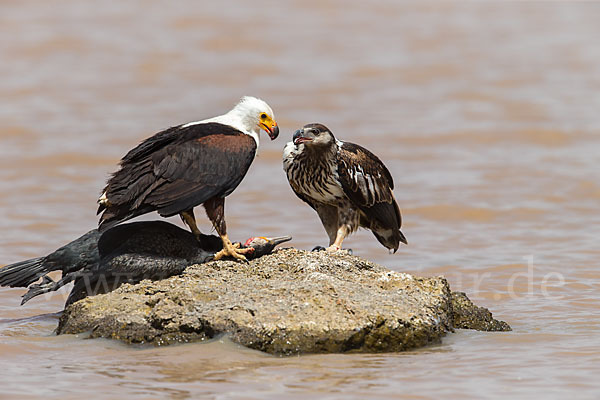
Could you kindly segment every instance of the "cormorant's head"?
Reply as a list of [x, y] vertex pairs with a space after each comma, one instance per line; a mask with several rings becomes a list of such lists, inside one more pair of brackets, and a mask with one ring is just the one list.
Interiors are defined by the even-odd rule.
[[298, 145], [303, 144], [309, 147], [326, 147], [335, 143], [335, 138], [329, 129], [323, 125], [318, 123], [306, 124], [303, 128], [296, 131], [293, 136], [293, 144]]
[[255, 251], [250, 251], [249, 258], [253, 259], [269, 253], [278, 245], [285, 242], [289, 241], [293, 238], [290, 236], [282, 236], [280, 237], [269, 238], [265, 237], [252, 237], [247, 240], [243, 245], [244, 248], [251, 248]]
[[279, 128], [274, 118], [273, 112], [270, 106], [262, 100], [251, 96], [245, 96], [241, 100], [230, 113], [232, 113], [240, 119], [246, 132], [252, 132], [257, 134], [261, 129], [267, 132], [267, 133], [272, 141], [277, 138], [279, 134]]

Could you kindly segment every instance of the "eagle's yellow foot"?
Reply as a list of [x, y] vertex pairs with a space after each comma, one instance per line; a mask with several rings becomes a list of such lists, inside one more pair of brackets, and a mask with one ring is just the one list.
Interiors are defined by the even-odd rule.
[[335, 241], [328, 247], [327, 247], [326, 251], [331, 253], [336, 252], [342, 250], [342, 244], [344, 240], [348, 235], [350, 232], [349, 228], [347, 225], [343, 225], [338, 229]]
[[240, 243], [232, 244], [230, 240], [226, 238], [223, 238], [223, 249], [215, 254], [212, 260], [219, 260], [225, 257], [232, 257], [238, 260], [243, 261], [248, 261], [244, 255], [255, 250], [252, 248], [248, 248], [240, 249]]

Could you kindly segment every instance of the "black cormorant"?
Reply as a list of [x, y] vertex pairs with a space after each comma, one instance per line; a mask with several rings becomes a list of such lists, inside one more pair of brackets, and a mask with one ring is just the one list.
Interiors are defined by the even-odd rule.
[[[67, 300], [66, 305], [88, 296], [112, 291], [124, 283], [137, 283], [144, 279], [156, 280], [179, 274], [188, 266], [212, 260], [216, 252], [222, 250], [222, 239], [213, 235], [202, 235], [200, 243], [193, 234], [165, 221], [141, 221], [116, 226], [101, 234], [96, 229], [89, 232], [45, 257], [36, 258], [8, 265], [0, 269], [0, 286], [21, 287], [29, 287], [29, 291], [23, 295], [22, 304], [41, 294], [57, 290], [70, 282], [75, 281], [74, 286]], [[276, 245], [291, 240], [290, 236], [271, 238], [252, 238], [238, 247], [248, 249], [246, 256], [251, 259], [270, 253]], [[62, 278], [56, 282], [46, 275], [53, 271], [62, 271]], [[41, 277], [41, 283], [31, 284]]]

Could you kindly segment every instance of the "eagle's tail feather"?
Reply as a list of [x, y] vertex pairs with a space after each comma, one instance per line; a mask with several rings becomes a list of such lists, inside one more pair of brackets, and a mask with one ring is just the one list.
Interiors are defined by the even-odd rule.
[[101, 233], [116, 225], [122, 222], [141, 215], [145, 214], [154, 210], [154, 208], [149, 206], [136, 209], [132, 210], [126, 205], [119, 207], [113, 206], [106, 208], [100, 218], [98, 229]]
[[372, 230], [374, 235], [381, 244], [395, 253], [397, 251], [400, 242], [408, 244], [407, 240], [403, 234], [400, 230], [385, 229], [381, 229], [377, 230]]

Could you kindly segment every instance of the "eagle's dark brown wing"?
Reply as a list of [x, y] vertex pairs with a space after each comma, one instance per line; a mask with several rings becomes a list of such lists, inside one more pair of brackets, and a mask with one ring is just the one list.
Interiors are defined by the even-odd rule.
[[338, 163], [337, 168], [340, 182], [344, 192], [354, 205], [366, 215], [368, 221], [361, 221], [361, 225], [371, 229], [379, 241], [387, 247], [398, 248], [398, 241], [407, 242], [400, 230], [402, 221], [400, 211], [392, 192], [394, 185], [393, 179], [387, 168], [378, 157], [363, 147], [352, 143], [344, 142], [340, 147], [338, 153]]
[[338, 172], [343, 189], [347, 196], [357, 205], [361, 207], [370, 207], [380, 202], [392, 203], [392, 192], [394, 185], [392, 176], [379, 158], [368, 150], [356, 144], [344, 142], [338, 153]]
[[153, 211], [158, 211], [160, 215], [168, 217], [190, 209], [213, 197], [224, 197], [230, 194], [239, 184], [248, 170], [254, 158], [256, 150], [256, 143], [253, 138], [229, 126], [216, 123], [205, 123], [188, 126], [184, 128], [171, 128], [146, 140], [126, 155], [121, 162], [121, 169], [110, 178], [105, 189], [105, 196], [108, 201], [108, 206], [100, 206], [98, 211], [103, 213], [100, 220], [100, 228], [103, 230], [122, 221]]

